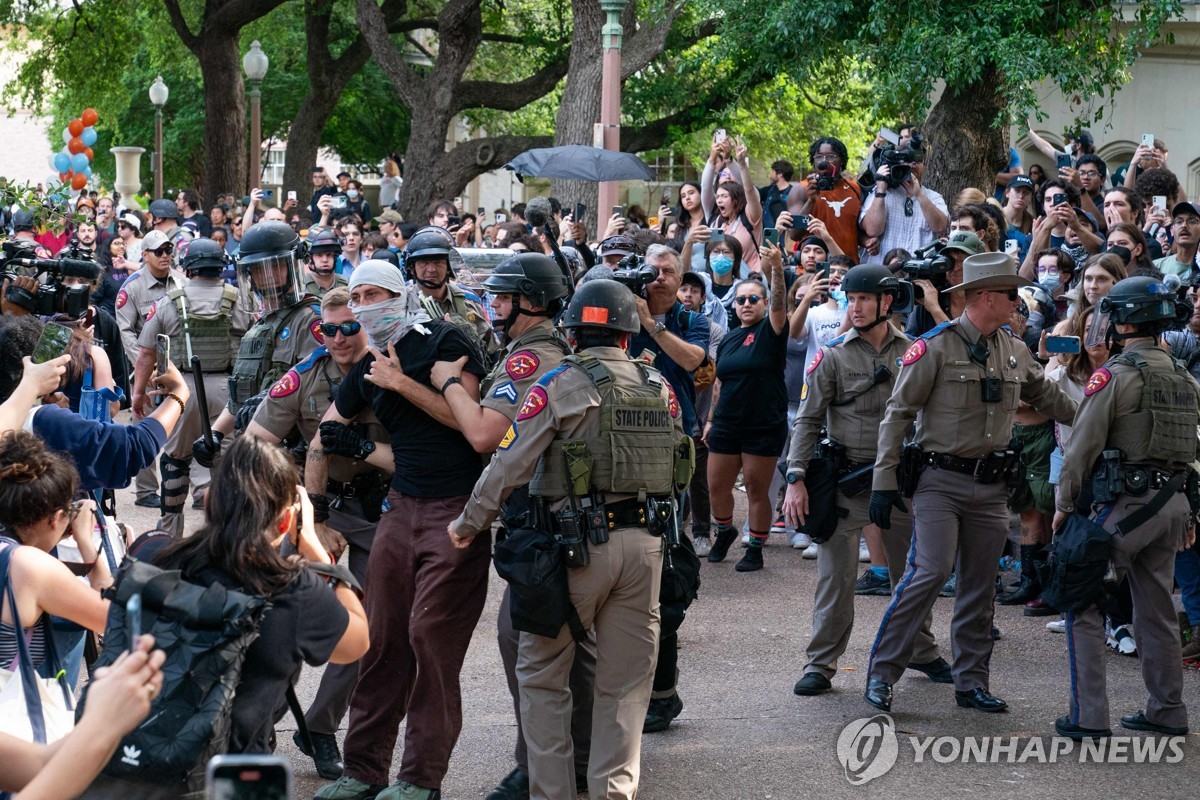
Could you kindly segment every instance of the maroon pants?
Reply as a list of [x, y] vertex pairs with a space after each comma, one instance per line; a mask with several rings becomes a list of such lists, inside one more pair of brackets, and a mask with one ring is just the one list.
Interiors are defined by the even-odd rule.
[[368, 616], [371, 644], [361, 661], [361, 674], [351, 699], [348, 732], [345, 742], [345, 774], [370, 784], [388, 784], [392, 756], [402, 720], [408, 718], [401, 768], [397, 778], [420, 787], [439, 788], [447, 771], [449, 759], [462, 727], [459, 674], [474, 630], [486, 601], [490, 556], [490, 532], [480, 533], [466, 551], [453, 549], [446, 528], [464, 508], [468, 495], [443, 498], [415, 498], [392, 490], [387, 497], [391, 507], [378, 524], [367, 571], [365, 609]]

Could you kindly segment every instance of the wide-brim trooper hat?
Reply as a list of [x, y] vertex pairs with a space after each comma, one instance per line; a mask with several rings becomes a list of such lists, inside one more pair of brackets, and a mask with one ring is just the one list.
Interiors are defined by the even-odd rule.
[[963, 291], [1011, 287], [1034, 286], [1035, 282], [1017, 274], [1017, 263], [1011, 255], [1004, 253], [989, 253], [969, 256], [965, 259], [963, 265], [964, 282], [944, 290], [944, 292]]

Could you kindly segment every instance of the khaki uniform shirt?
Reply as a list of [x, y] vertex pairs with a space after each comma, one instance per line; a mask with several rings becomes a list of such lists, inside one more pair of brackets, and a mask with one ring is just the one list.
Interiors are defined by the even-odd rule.
[[303, 288], [306, 293], [317, 298], [323, 298], [326, 292], [335, 288], [348, 286], [348, 280], [343, 276], [335, 272], [333, 275], [334, 280], [332, 286], [328, 289], [323, 288], [309, 273]]
[[[796, 471], [802, 480], [823, 425], [830, 439], [846, 448], [846, 458], [853, 463], [874, 462], [880, 425], [884, 410], [900, 369], [900, 361], [912, 341], [884, 322], [888, 332], [880, 350], [876, 351], [854, 328], [822, 347], [807, 368], [801, 404], [791, 435], [788, 456], [788, 472]], [[891, 373], [891, 378], [875, 384], [875, 374], [878, 367], [886, 367]]]
[[[116, 316], [127, 358], [131, 364], [136, 364], [139, 348], [139, 335], [155, 304], [171, 290], [186, 287], [190, 279], [172, 269], [166, 278], [159, 280], [152, 275], [147, 266], [143, 266], [127, 278], [123, 283], [115, 301]], [[152, 338], [150, 346], [155, 346]]]
[[[488, 357], [489, 362], [495, 357], [500, 348], [489, 319], [483, 307], [483, 300], [478, 296], [451, 281], [446, 284], [447, 294], [441, 302], [422, 292], [422, 301], [433, 318], [442, 320], [449, 314], [449, 321], [461, 327], [465, 332], [469, 328], [474, 340]], [[433, 313], [435, 309], [439, 310], [440, 314]]]
[[[600, 394], [585, 371], [565, 364], [544, 375], [525, 399], [516, 417], [484, 472], [476, 483], [469, 501], [455, 524], [459, 536], [471, 536], [487, 529], [499, 512], [500, 506], [514, 488], [527, 484], [534, 475], [540, 458], [556, 437], [569, 438], [597, 437], [600, 432]], [[585, 351], [602, 361], [618, 384], [644, 385], [640, 370], [620, 348], [596, 347]], [[673, 391], [664, 378], [660, 394], [670, 411], [676, 436], [683, 437], [682, 415]], [[606, 503], [618, 502], [636, 496], [606, 493]]]
[[[152, 305], [137, 340], [138, 346], [142, 348], [155, 349], [157, 334], [164, 334], [173, 338], [183, 334], [177, 304], [165, 295]], [[218, 278], [199, 278], [190, 281], [184, 290], [187, 313], [205, 316], [214, 316], [220, 313], [226, 283]], [[253, 317], [235, 301], [230, 313], [230, 364], [234, 359], [242, 336], [254, 322]], [[188, 360], [185, 354], [181, 354], [186, 365]]]
[[[345, 375], [324, 346], [318, 348], [274, 383], [256, 410], [253, 420], [282, 441], [297, 426], [305, 441], [311, 441], [317, 435], [319, 424], [332, 404], [335, 392]], [[379, 470], [363, 461], [330, 455], [327, 460], [329, 477], [333, 481], [348, 482], [356, 475]], [[368, 406], [354, 420], [365, 427], [362, 433], [378, 444], [389, 444], [390, 440], [387, 432]]]
[[[1056, 503], [1057, 509], [1068, 513], [1073, 512], [1078, 494], [1094, 467], [1103, 450], [1113, 448], [1109, 442], [1114, 420], [1130, 417], [1141, 410], [1144, 381], [1140, 370], [1134, 366], [1110, 361], [1090, 377], [1071, 430], [1071, 437], [1065, 450]], [[1177, 469], [1179, 465], [1163, 460], [1150, 450], [1152, 421], [1146, 420], [1145, 437], [1132, 437], [1142, 445], [1122, 448], [1123, 461], [1132, 464], [1150, 465], [1167, 472]], [[1151, 341], [1134, 341], [1126, 343], [1125, 352], [1139, 352], [1153, 371], [1175, 373], [1175, 367], [1172, 358]], [[1197, 424], [1200, 424], [1200, 386], [1190, 382], [1196, 396], [1197, 410]], [[1184, 444], [1185, 449], [1197, 450], [1198, 444], [1194, 431], [1189, 442]]]
[[[880, 426], [876, 467], [873, 482], [874, 490], [894, 490], [898, 488], [896, 472], [905, 435], [915, 418], [916, 426], [914, 440], [922, 445], [925, 452], [950, 455], [962, 458], [981, 458], [1010, 444], [1013, 420], [1021, 400], [1061, 423], [1072, 424], [1077, 405], [1056, 385], [1048, 380], [1022, 340], [1004, 328], [984, 337], [964, 313], [960, 318], [940, 325], [912, 344], [903, 356], [901, 369]], [[1000, 379], [1000, 402], [982, 402], [983, 379]], [[981, 344], [989, 350], [985, 364], [970, 360], [971, 346]]]
[[506, 347], [502, 357], [483, 380], [480, 387], [481, 406], [503, 413], [511, 422], [515, 420], [522, 400], [531, 386], [544, 374], [558, 365], [570, 351], [569, 345], [548, 319], [523, 332]]

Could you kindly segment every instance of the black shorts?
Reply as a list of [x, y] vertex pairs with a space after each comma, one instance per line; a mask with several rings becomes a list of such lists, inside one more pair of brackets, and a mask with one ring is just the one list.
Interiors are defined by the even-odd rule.
[[787, 443], [788, 431], [786, 419], [778, 424], [766, 427], [747, 427], [715, 420], [708, 437], [708, 449], [711, 454], [734, 455], [746, 454], [774, 458], [779, 458]]

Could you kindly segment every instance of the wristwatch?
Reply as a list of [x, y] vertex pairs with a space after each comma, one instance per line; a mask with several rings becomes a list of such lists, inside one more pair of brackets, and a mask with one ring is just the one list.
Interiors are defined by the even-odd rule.
[[444, 382], [439, 390], [440, 394], [444, 394], [447, 389], [452, 385], [457, 384], [463, 383], [460, 377], [450, 377]]
[[665, 324], [661, 322], [656, 322], [654, 326], [653, 330], [651, 334], [652, 338], [663, 332], [667, 330]]
[[798, 469], [789, 469], [786, 474], [786, 480], [788, 484], [794, 484], [802, 480], [803, 476]]

